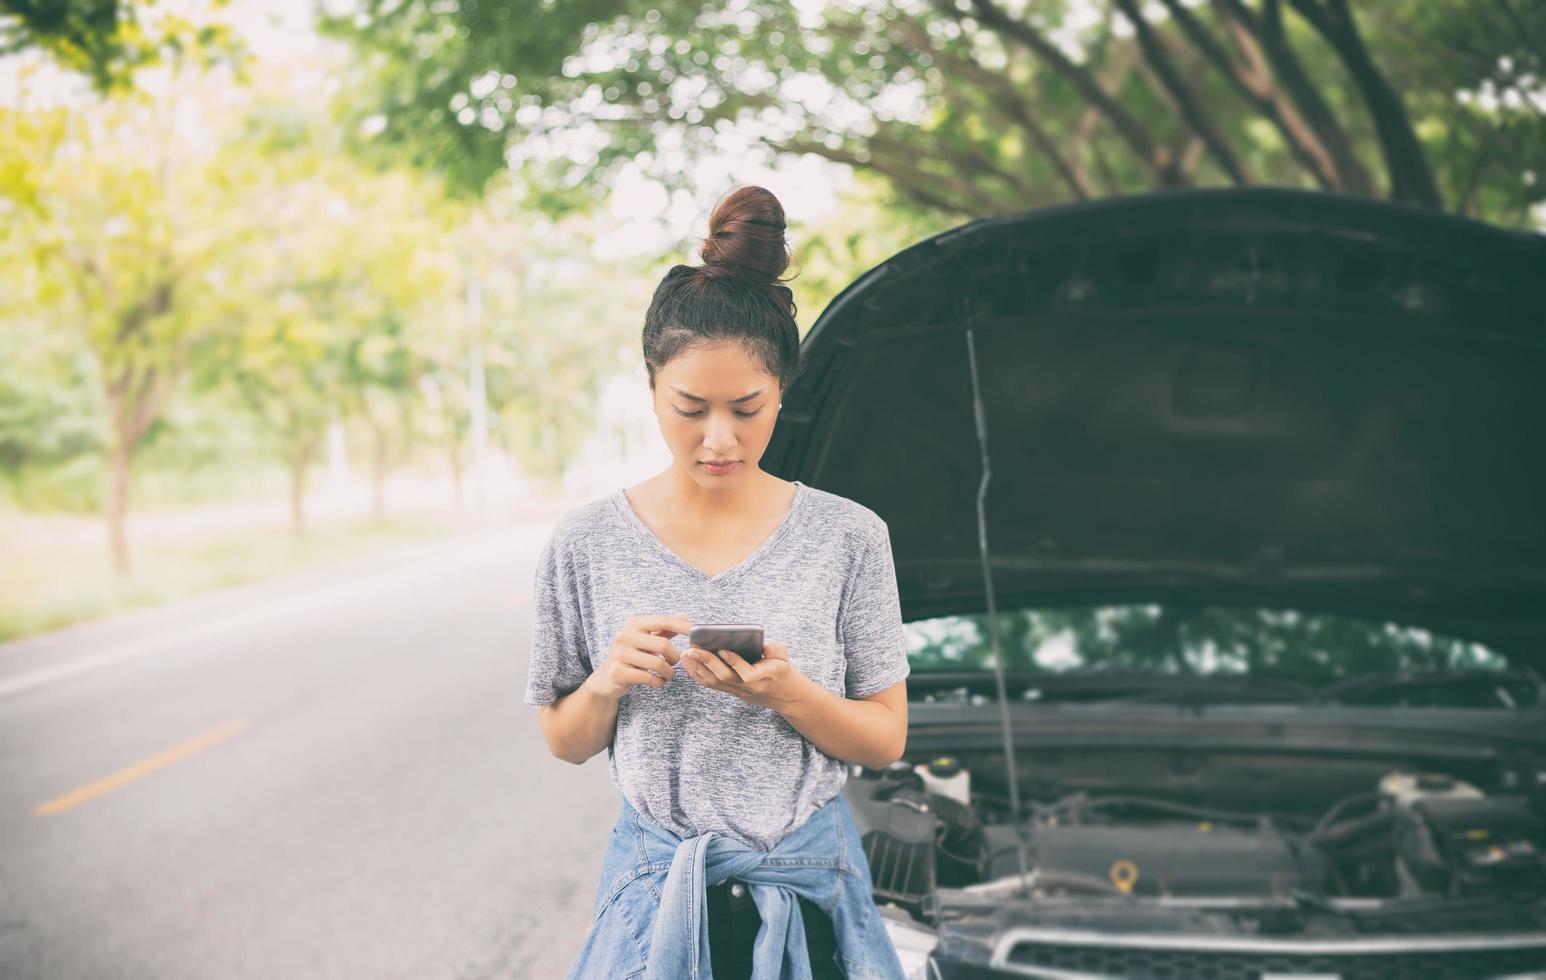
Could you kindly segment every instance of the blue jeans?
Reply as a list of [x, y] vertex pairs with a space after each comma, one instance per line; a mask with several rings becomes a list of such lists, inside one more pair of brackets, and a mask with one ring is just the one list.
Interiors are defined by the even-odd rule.
[[643, 818], [625, 798], [611, 834], [596, 895], [592, 927], [569, 974], [570, 980], [621, 980], [639, 976], [652, 980], [709, 980], [712, 976], [705, 888], [733, 878], [746, 884], [762, 918], [751, 957], [754, 980], [812, 980], [800, 897], [829, 915], [837, 941], [838, 960], [849, 980], [905, 980], [900, 962], [873, 899], [873, 885], [860, 837], [841, 791], [767, 852], [714, 832], [683, 839]]

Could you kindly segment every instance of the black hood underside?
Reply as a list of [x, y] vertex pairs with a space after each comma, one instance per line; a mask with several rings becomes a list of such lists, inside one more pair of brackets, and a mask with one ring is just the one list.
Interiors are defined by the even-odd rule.
[[788, 391], [764, 468], [856, 500], [888, 521], [906, 620], [985, 608], [975, 516], [982, 461], [973, 423], [966, 331], [973, 333], [992, 459], [986, 515], [999, 605], [1174, 598], [1350, 610], [1443, 629], [1546, 657], [1546, 239], [1387, 202], [1278, 189], [1167, 193], [1113, 199], [978, 221], [918, 243], [860, 277], [828, 306], [804, 340], [808, 369]]

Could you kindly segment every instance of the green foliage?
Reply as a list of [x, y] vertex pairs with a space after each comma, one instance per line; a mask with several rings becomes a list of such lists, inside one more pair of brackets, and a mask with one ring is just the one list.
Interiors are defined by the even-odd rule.
[[[376, 117], [385, 124], [371, 143], [387, 147], [424, 168], [442, 172], [454, 189], [479, 192], [504, 167], [508, 122], [520, 106], [536, 106], [572, 89], [563, 72], [564, 61], [591, 34], [593, 22], [611, 20], [631, 7], [617, 0], [589, 0], [567, 3], [474, 3], [449, 5], [369, 0], [359, 10], [320, 20], [324, 32], [354, 40], [385, 57], [359, 59], [348, 87], [369, 97], [355, 106], [348, 130], [358, 132], [360, 122]], [[468, 90], [474, 78], [484, 78], [491, 70], [495, 76], [482, 97], [474, 101]], [[543, 181], [551, 205], [564, 207], [558, 185]], [[520, 77], [500, 78], [500, 66], [519, 66]], [[485, 107], [497, 117], [482, 114]]]
[[815, 225], [790, 228], [790, 237], [796, 244], [792, 268], [798, 272], [790, 284], [795, 296], [802, 333], [808, 331], [824, 308], [858, 277], [906, 247], [951, 227], [956, 222], [936, 212], [921, 212], [897, 206], [894, 190], [878, 177], [863, 174], [855, 191], [846, 197], [841, 205]]
[[[638, 261], [603, 262], [588, 254], [593, 232], [580, 214], [560, 223], [532, 223], [523, 233], [491, 249], [489, 257], [504, 265], [505, 275], [488, 275], [488, 396], [499, 412], [498, 436], [502, 444], [531, 476], [556, 480], [595, 427], [595, 399], [603, 378], [619, 369], [618, 351], [638, 350], [643, 313], [662, 271]], [[639, 364], [643, 384], [642, 358], [635, 353], [633, 363]]]
[[[206, 68], [218, 63], [240, 64], [246, 53], [226, 24], [199, 23], [164, 10], [149, 18], [144, 15], [154, 2], [133, 3], [123, 0], [0, 0], [0, 56], [35, 46], [46, 50], [62, 65], [87, 75], [98, 92], [122, 91], [132, 86], [135, 71], [149, 66], [189, 61]], [[212, 0], [215, 11], [226, 6], [226, 0]]]
[[260, 102], [243, 118], [241, 145], [264, 160], [273, 208], [253, 214], [266, 245], [253, 254], [243, 271], [244, 313], [240, 326], [201, 352], [200, 386], [228, 386], [259, 423], [277, 455], [303, 480], [305, 469], [317, 460], [328, 423], [347, 414], [369, 419], [373, 428], [394, 433], [404, 451], [413, 434], [409, 407], [416, 399], [423, 366], [415, 339], [452, 302], [450, 274], [443, 257], [447, 229], [438, 189], [431, 179], [402, 169], [365, 171], [337, 153], [337, 134], [320, 112], [285, 103]]
[[26, 511], [42, 513], [54, 512], [97, 513], [104, 509], [106, 499], [102, 456], [98, 453], [87, 452], [52, 462], [26, 465], [0, 470], [6, 497], [16, 506]]
[[689, 161], [729, 130], [748, 133], [772, 152], [816, 154], [882, 178], [896, 188], [900, 203], [960, 220], [1069, 200], [1167, 187], [1262, 183], [1388, 196], [1515, 225], [1527, 224], [1546, 187], [1533, 173], [1544, 151], [1546, 5], [1510, 0], [1218, 0], [1210, 4], [1116, 0], [1074, 6], [1057, 0], [873, 3], [866, 0], [804, 8], [763, 0], [725, 6], [605, 2], [558, 4], [520, 0], [439, 3], [368, 0], [326, 26], [366, 55], [351, 86], [355, 118], [373, 120], [363, 146], [405, 157], [473, 193], [509, 165], [526, 176], [536, 205], [563, 212], [602, 195], [621, 164], [639, 164], [672, 188], [691, 182]]
[[[379, 473], [429, 454], [465, 467], [472, 418], [468, 374], [473, 336], [482, 336], [494, 440], [530, 471], [557, 475], [588, 434], [598, 379], [616, 368], [615, 350], [637, 338], [635, 320], [651, 288], [634, 263], [604, 271], [627, 290], [594, 290], [593, 229], [581, 213], [561, 224], [533, 220], [514, 189], [494, 187], [480, 200], [451, 201], [435, 178], [401, 165], [366, 165], [340, 152], [344, 136], [323, 100], [295, 100], [272, 74], [258, 70], [239, 88], [211, 84], [189, 99], [220, 105], [218, 138], [200, 151], [173, 143], [174, 156], [160, 159], [154, 135], [171, 110], [148, 96], [125, 95], [72, 112], [8, 108], [0, 117], [8, 141], [0, 153], [0, 204], [23, 218], [0, 228], [0, 279], [17, 354], [0, 368], [0, 385], [8, 394], [0, 435], [9, 466], [38, 461], [13, 481], [26, 504], [102, 505], [102, 472], [119, 421], [136, 419], [136, 493], [161, 502], [176, 499], [172, 478], [208, 490], [238, 460], [271, 455], [300, 479], [319, 458], [328, 424], [340, 420], [370, 444], [364, 458]], [[134, 410], [114, 409], [114, 378], [122, 394], [154, 396]], [[466, 308], [469, 281], [480, 282], [484, 311], [475, 319]], [[50, 463], [90, 449], [90, 460], [53, 474]], [[79, 168], [59, 165], [73, 153], [85, 159]]]
[[0, 326], [0, 471], [13, 471], [28, 467], [55, 465], [76, 456], [101, 452], [104, 441], [101, 425], [100, 387], [93, 380], [90, 362], [66, 345], [60, 345], [19, 319]]

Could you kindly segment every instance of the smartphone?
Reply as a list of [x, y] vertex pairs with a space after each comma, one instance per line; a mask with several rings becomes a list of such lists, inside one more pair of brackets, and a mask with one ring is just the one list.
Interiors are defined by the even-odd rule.
[[731, 650], [748, 663], [756, 663], [762, 658], [763, 644], [763, 628], [759, 625], [701, 625], [692, 627], [688, 639], [692, 646], [712, 652], [717, 656], [719, 650]]

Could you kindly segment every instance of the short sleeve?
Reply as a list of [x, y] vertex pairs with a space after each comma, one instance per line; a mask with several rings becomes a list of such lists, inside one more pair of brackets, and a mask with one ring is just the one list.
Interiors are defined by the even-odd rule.
[[579, 687], [591, 673], [590, 660], [586, 653], [581, 611], [582, 596], [570, 564], [561, 554], [555, 540], [550, 538], [539, 555], [532, 592], [533, 621], [528, 676], [524, 702], [536, 705], [549, 704]]
[[846, 661], [845, 687], [848, 698], [864, 698], [890, 687], [907, 676], [911, 670], [907, 657], [896, 577], [888, 529], [882, 521], [859, 559], [855, 563], [846, 586], [840, 617], [840, 630]]

